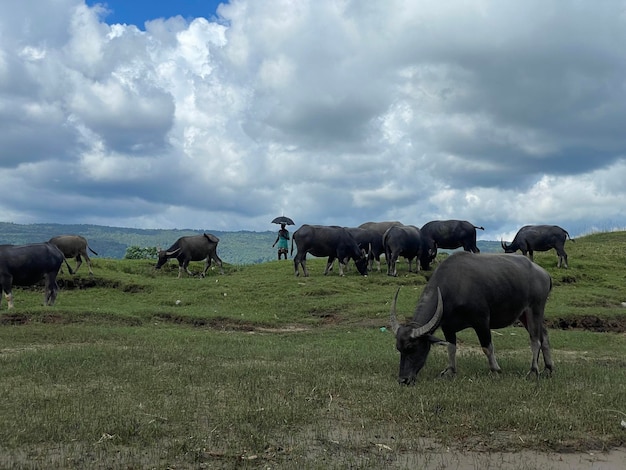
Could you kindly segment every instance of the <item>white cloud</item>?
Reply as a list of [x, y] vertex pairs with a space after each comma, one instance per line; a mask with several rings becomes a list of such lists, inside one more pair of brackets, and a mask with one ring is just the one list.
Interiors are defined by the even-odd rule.
[[[187, 22], [181, 17], [148, 21], [143, 31], [133, 25], [103, 23], [103, 7], [89, 8], [83, 0], [28, 1], [0, 3], [0, 163], [6, 183], [0, 189], [0, 208], [9, 222], [58, 221], [146, 227], [201, 227], [225, 230], [273, 230], [269, 220], [283, 213], [299, 222], [356, 225], [367, 220], [399, 219], [417, 226], [435, 218], [469, 220], [487, 229], [481, 238], [509, 236], [526, 223], [558, 223], [573, 233], [596, 226], [623, 225], [626, 140], [621, 126], [626, 117], [625, 58], [620, 48], [626, 37], [622, 4], [617, 1], [552, 5], [533, 0], [525, 2], [348, 2], [301, 0], [236, 1], [219, 7], [220, 23], [197, 18]], [[41, 203], [41, 195], [65, 203], [61, 213]]]

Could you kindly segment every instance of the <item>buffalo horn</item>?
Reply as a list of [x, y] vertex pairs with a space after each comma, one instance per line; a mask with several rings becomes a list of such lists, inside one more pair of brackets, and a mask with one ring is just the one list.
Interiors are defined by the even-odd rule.
[[437, 291], [438, 298], [436, 310], [432, 318], [424, 325], [413, 329], [410, 335], [411, 338], [416, 338], [432, 332], [437, 326], [440, 320], [443, 313], [443, 302], [441, 292], [438, 286]]
[[392, 332], [396, 335], [400, 325], [397, 319], [396, 314], [396, 306], [397, 300], [399, 293], [400, 288], [398, 288], [393, 301], [391, 310], [390, 315], [391, 326]]
[[180, 247], [175, 250], [166, 252], [167, 257], [168, 256], [171, 256], [175, 254], [181, 250], [181, 248]]
[[505, 241], [504, 243], [502, 239], [501, 240], [501, 245], [504, 250], [508, 249], [507, 248], [506, 243], [505, 245]]

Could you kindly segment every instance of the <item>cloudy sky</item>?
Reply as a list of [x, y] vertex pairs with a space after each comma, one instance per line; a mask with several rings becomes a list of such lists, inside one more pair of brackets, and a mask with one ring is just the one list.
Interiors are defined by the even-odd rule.
[[275, 230], [270, 220], [284, 213], [300, 223], [354, 226], [366, 221], [396, 220], [419, 226], [433, 219], [464, 219], [486, 228], [480, 239], [510, 239], [521, 225], [546, 223], [561, 225], [573, 235], [626, 226], [626, 5], [620, 1], [391, 0], [380, 2], [352, 0], [236, 0], [226, 3], [196, 1], [184, 2], [131, 2], [142, 7], [138, 12], [124, 11], [120, 0], [103, 4], [81, 0], [4, 0], [0, 4], [0, 221], [19, 223], [80, 223], [142, 228], [192, 228], [222, 230]]

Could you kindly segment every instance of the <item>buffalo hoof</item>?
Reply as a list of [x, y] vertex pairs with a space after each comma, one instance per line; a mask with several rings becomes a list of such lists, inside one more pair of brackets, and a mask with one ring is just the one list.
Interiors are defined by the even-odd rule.
[[547, 367], [541, 372], [540, 376], [542, 377], [551, 378], [554, 371], [553, 368], [549, 368]]
[[538, 370], [534, 369], [531, 369], [526, 375], [526, 379], [529, 380], [531, 380], [538, 381], [539, 377], [539, 375]]
[[450, 367], [449, 366], [440, 373], [440, 377], [443, 378], [451, 379], [455, 377], [456, 377], [456, 370]]

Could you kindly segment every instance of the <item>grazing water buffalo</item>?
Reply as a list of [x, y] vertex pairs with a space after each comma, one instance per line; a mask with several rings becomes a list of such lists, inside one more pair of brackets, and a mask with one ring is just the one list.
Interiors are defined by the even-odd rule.
[[45, 278], [44, 306], [53, 306], [59, 289], [55, 279], [64, 260], [71, 275], [73, 272], [63, 254], [53, 243], [37, 243], [25, 245], [6, 245], [0, 246], [0, 290], [6, 295], [9, 310], [14, 307], [12, 285], [25, 286], [31, 286]]
[[398, 221], [385, 221], [381, 222], [365, 222], [357, 227], [363, 229], [370, 231], [372, 234], [372, 240], [371, 247], [368, 254], [368, 268], [370, 272], [373, 268], [373, 261], [376, 260], [377, 264], [377, 269], [380, 273], [380, 255], [385, 253], [385, 250], [382, 239], [384, 234], [391, 226], [398, 225], [404, 225]]
[[224, 274], [222, 261], [217, 254], [217, 247], [219, 240], [215, 235], [205, 233], [201, 235], [191, 236], [185, 236], [178, 239], [171, 247], [166, 250], [159, 250], [158, 255], [158, 260], [155, 268], [159, 269], [171, 258], [176, 258], [179, 263], [179, 269], [178, 278], [181, 278], [184, 270], [193, 277], [193, 273], [188, 268], [190, 261], [200, 261], [205, 260], [205, 266], [201, 274], [203, 278], [214, 260], [220, 269], [220, 273]]
[[77, 272], [82, 263], [82, 257], [86, 260], [90, 274], [93, 274], [91, 262], [87, 252], [88, 248], [93, 254], [98, 255], [95, 251], [88, 246], [88, 242], [84, 237], [77, 235], [60, 235], [50, 239], [49, 242], [57, 246], [62, 252], [66, 259], [75, 258], [77, 263], [74, 272]]
[[[405, 257], [409, 263], [409, 272], [412, 272], [412, 260], [415, 258], [419, 259], [422, 251], [422, 237], [420, 229], [411, 225], [404, 225], [400, 226], [396, 225], [389, 228], [383, 235], [383, 244], [385, 248], [385, 255], [387, 263], [387, 274], [390, 276], [397, 276], [396, 264], [399, 256]], [[416, 259], [416, 272], [419, 272], [419, 265]]]
[[412, 320], [405, 325], [400, 325], [396, 317], [397, 291], [390, 312], [391, 328], [396, 338], [396, 347], [400, 353], [399, 383], [404, 384], [414, 384], [417, 374], [424, 365], [432, 344], [444, 342], [431, 335], [440, 325], [448, 345], [448, 366], [441, 374], [455, 375], [456, 371], [456, 333], [467, 328], [474, 328], [491, 370], [497, 372], [501, 371], [495, 357], [491, 334], [491, 329], [505, 328], [520, 319], [529, 332], [532, 355], [530, 373], [538, 378], [538, 363], [540, 350], [543, 354], [546, 372], [551, 375], [553, 368], [547, 331], [544, 325], [544, 309], [552, 284], [551, 278], [545, 270], [521, 255], [492, 254], [475, 255], [465, 252], [460, 252], [452, 255], [440, 264], [425, 287], [419, 300]]
[[446, 249], [455, 249], [461, 247], [466, 251], [476, 253], [480, 252], [476, 243], [476, 229], [484, 230], [484, 228], [476, 226], [467, 221], [455, 220], [437, 220], [426, 223], [421, 229], [423, 238], [434, 246], [434, 250], [429, 251], [423, 250], [420, 261], [423, 269], [429, 269], [430, 264], [437, 254], [437, 248]]
[[564, 245], [567, 238], [573, 241], [569, 236], [568, 232], [559, 226], [551, 225], [528, 225], [521, 228], [517, 233], [513, 241], [508, 246], [505, 242], [501, 241], [502, 247], [506, 253], [513, 253], [519, 250], [532, 261], [534, 251], [547, 251], [553, 248], [556, 250], [558, 258], [557, 267], [568, 267], [568, 259], [567, 254], [564, 249]]
[[298, 249], [294, 259], [295, 276], [299, 276], [299, 266], [301, 266], [305, 277], [310, 276], [306, 266], [306, 254], [310, 253], [317, 257], [328, 257], [328, 261], [323, 275], [328, 274], [335, 259], [339, 259], [340, 275], [344, 277], [344, 269], [349, 259], [353, 259], [358, 270], [361, 275], [367, 275], [367, 260], [353, 236], [344, 227], [312, 225], [304, 224], [293, 235], [292, 239], [291, 254], [293, 255], [294, 241]]

